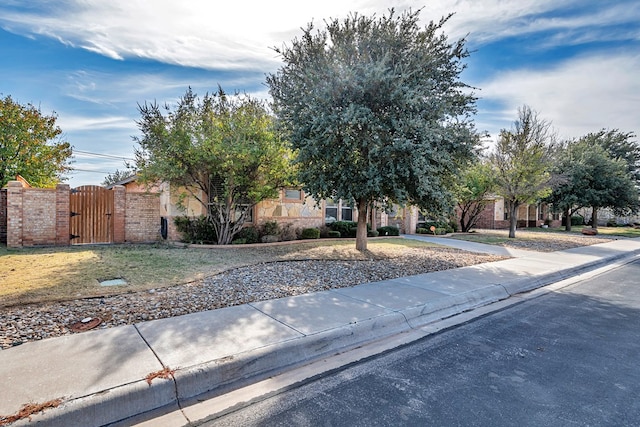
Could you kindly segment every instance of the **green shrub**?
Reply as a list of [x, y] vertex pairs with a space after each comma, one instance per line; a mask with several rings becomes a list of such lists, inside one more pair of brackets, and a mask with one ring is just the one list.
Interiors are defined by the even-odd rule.
[[269, 222], [265, 222], [262, 226], [262, 235], [273, 235], [277, 236], [279, 235], [281, 231], [280, 226], [277, 221], [267, 221]]
[[[246, 227], [239, 231], [235, 236], [237, 240], [244, 240], [244, 243], [251, 244], [260, 242], [259, 231], [254, 227]], [[231, 243], [235, 243], [235, 241]]]
[[[443, 234], [455, 232], [457, 228], [455, 222], [449, 221], [432, 221], [428, 222], [425, 222], [422, 228], [426, 228], [431, 234], [431, 228], [432, 226], [438, 229], [444, 229], [446, 233], [441, 233]], [[437, 229], [434, 234], [439, 234]]]
[[320, 235], [320, 230], [317, 228], [304, 228], [301, 233], [301, 239], [319, 239]]
[[248, 244], [247, 239], [243, 238], [237, 238], [239, 239], [234, 239], [232, 242], [233, 245], [242, 244]]
[[357, 223], [356, 223], [352, 221], [336, 221], [330, 224], [330, 228], [335, 231], [339, 231], [343, 237], [349, 237], [350, 233], [350, 229], [354, 228], [355, 226], [357, 229]]
[[379, 236], [379, 232], [376, 230], [370, 230], [367, 232], [367, 236], [370, 237], [377, 237]]
[[400, 229], [394, 226], [385, 226], [383, 227], [379, 227], [377, 230], [380, 236], [399, 236], [400, 234]]
[[444, 235], [448, 233], [449, 232], [447, 228], [437, 227], [436, 228], [434, 232], [437, 235]]
[[334, 230], [329, 230], [327, 233], [327, 237], [332, 238], [340, 238], [341, 236], [341, 235], [340, 231]]
[[177, 229], [182, 235], [182, 242], [197, 243], [201, 244], [206, 243], [217, 243], [217, 236], [211, 220], [205, 216], [201, 216], [194, 218], [183, 216], [174, 218], [174, 223]]
[[429, 229], [425, 228], [417, 228], [416, 233], [419, 234], [431, 234], [431, 231]]
[[574, 226], [579, 226], [584, 225], [584, 219], [582, 216], [576, 215], [575, 216], [571, 216], [571, 225]]

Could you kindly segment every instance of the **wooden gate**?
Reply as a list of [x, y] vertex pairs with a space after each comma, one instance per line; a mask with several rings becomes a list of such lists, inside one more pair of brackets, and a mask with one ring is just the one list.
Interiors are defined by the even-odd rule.
[[99, 186], [82, 186], [71, 190], [70, 199], [70, 230], [71, 244], [104, 243], [113, 243], [113, 237], [114, 192], [103, 187]]

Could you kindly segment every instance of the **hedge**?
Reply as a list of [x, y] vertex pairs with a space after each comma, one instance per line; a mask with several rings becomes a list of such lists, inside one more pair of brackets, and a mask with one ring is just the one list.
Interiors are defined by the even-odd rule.
[[320, 237], [320, 230], [317, 228], [304, 228], [301, 233], [301, 239], [319, 239]]
[[399, 228], [392, 226], [385, 226], [377, 228], [377, 230], [380, 236], [399, 236], [400, 232]]

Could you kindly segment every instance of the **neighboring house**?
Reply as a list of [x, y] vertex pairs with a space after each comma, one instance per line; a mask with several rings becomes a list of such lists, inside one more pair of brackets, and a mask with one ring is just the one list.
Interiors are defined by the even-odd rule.
[[[518, 208], [517, 217], [517, 228], [534, 227], [538, 227], [544, 224], [554, 227], [561, 227], [561, 214], [552, 211], [551, 206], [545, 203], [538, 203], [534, 204], [523, 204]], [[474, 228], [481, 229], [509, 229], [509, 219], [508, 215], [509, 211], [505, 205], [505, 200], [499, 196], [492, 196], [486, 200], [487, 204], [480, 216]], [[456, 207], [456, 214], [459, 220], [460, 212]]]
[[[614, 213], [612, 209], [608, 208], [602, 208], [598, 210], [598, 225], [605, 226], [608, 224], [625, 225], [631, 225], [640, 223], [640, 215], [619, 216]], [[593, 211], [590, 207], [579, 209], [575, 214], [583, 217], [585, 224], [590, 224]]]

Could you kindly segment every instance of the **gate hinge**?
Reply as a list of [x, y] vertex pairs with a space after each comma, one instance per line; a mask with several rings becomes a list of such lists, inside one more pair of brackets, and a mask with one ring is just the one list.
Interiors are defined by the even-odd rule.
[[73, 217], [81, 215], [80, 213], [76, 212], [70, 212], [70, 217]]

